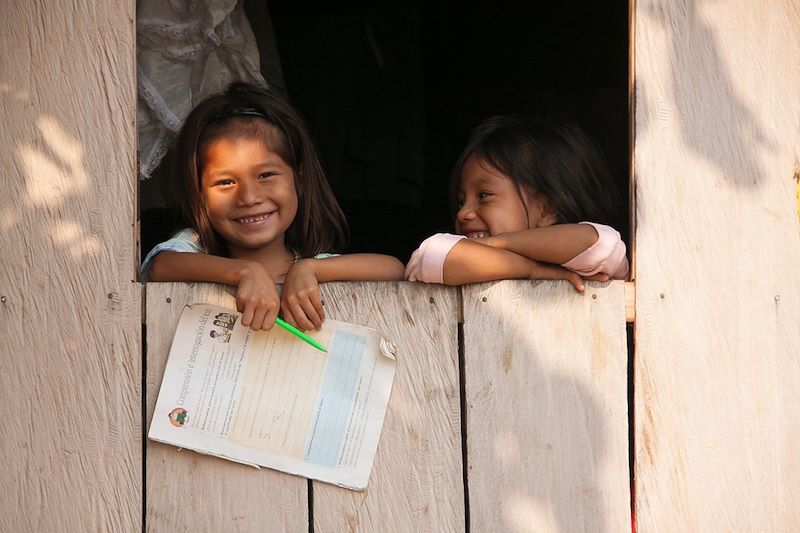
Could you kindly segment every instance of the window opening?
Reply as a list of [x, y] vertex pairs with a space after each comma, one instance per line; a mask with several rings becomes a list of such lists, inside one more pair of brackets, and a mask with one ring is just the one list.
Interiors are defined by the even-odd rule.
[[[551, 119], [566, 119], [578, 124], [598, 143], [615, 178], [622, 206], [629, 206], [628, 67], [628, 2], [599, 3], [586, 0], [529, 4], [517, 2], [459, 4], [438, 0], [423, 3], [351, 2], [337, 5], [294, 0], [245, 0], [244, 9], [259, 47], [261, 72], [270, 84], [283, 92], [307, 120], [333, 188], [351, 224], [350, 251], [371, 251], [392, 254], [404, 261], [423, 238], [435, 232], [452, 230], [448, 196], [449, 174], [472, 128], [485, 118], [495, 114], [531, 114]], [[156, 169], [153, 179], [142, 182], [142, 255], [182, 224], [164, 189], [164, 169]], [[615, 226], [628, 240], [628, 211], [619, 213]]]

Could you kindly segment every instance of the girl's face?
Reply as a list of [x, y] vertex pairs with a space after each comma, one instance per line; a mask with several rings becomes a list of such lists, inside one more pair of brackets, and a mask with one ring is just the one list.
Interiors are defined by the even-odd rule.
[[506, 175], [487, 163], [473, 155], [468, 158], [462, 169], [458, 201], [459, 209], [456, 215], [456, 232], [471, 238], [478, 238], [496, 235], [502, 233], [521, 231], [527, 229], [552, 225], [557, 221], [555, 215], [548, 213], [547, 203], [537, 195], [528, 194], [523, 188], [526, 206], [521, 200], [514, 182]]
[[236, 257], [239, 249], [259, 249], [276, 247], [276, 251], [285, 251], [284, 235], [297, 214], [298, 202], [295, 186], [293, 169], [278, 155], [260, 140], [229, 138], [224, 137], [211, 143], [204, 152], [201, 185], [203, 199], [212, 226], [226, 242], [232, 256]]

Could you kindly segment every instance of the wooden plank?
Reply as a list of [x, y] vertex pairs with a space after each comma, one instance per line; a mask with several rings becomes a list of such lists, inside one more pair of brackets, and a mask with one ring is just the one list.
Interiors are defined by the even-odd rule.
[[141, 531], [141, 369], [140, 288], [134, 281], [136, 246], [134, 236], [136, 183], [134, 2], [101, 3], [66, 1], [0, 3], [0, 157], [3, 175], [0, 181], [0, 418], [3, 422], [0, 443], [3, 467], [0, 476], [0, 531]]
[[[268, 469], [258, 469], [152, 441], [146, 441], [146, 527], [148, 531], [264, 531], [308, 532], [308, 484], [305, 479]], [[147, 336], [146, 391], [147, 423], [149, 427], [175, 329], [184, 305], [195, 303], [209, 303], [235, 309], [235, 301], [228, 287], [210, 284], [166, 283], [147, 283]]]
[[755, 3], [747, 0], [658, 2], [636, 1], [636, 151], [637, 198], [635, 418], [637, 527], [639, 531], [795, 531], [800, 521], [800, 457], [796, 450], [800, 434], [800, 366], [797, 358], [800, 353], [800, 276], [800, 228], [793, 175], [800, 117], [800, 11], [795, 0], [772, 0]]
[[355, 492], [318, 482], [313, 483], [314, 529], [317, 533], [349, 531], [463, 531], [465, 519], [461, 453], [460, 406], [457, 339], [458, 304], [456, 289], [408, 283], [334, 283], [322, 287], [327, 317], [363, 324], [377, 329], [398, 347], [396, 378], [371, 477], [366, 492]]
[[589, 283], [585, 294], [579, 294], [562, 282], [525, 282], [508, 281], [463, 287], [464, 351], [469, 508], [472, 531], [603, 532], [627, 531], [630, 527], [630, 505], [628, 447], [627, 362], [624, 282]]
[[624, 291], [625, 297], [625, 308], [626, 322], [631, 323], [635, 321], [635, 282], [626, 282]]

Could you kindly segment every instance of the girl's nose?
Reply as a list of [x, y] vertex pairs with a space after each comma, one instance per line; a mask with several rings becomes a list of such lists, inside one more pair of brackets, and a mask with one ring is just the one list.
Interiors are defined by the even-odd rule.
[[462, 222], [472, 220], [475, 216], [474, 210], [470, 204], [466, 202], [464, 202], [457, 212], [456, 217], [457, 221]]
[[256, 183], [246, 179], [241, 181], [238, 190], [238, 195], [239, 203], [244, 206], [256, 205], [262, 201], [261, 193], [257, 183]]

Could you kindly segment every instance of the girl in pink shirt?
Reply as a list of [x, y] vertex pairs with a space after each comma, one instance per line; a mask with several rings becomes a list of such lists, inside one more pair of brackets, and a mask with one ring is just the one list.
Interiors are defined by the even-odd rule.
[[475, 130], [454, 169], [451, 191], [454, 206], [456, 235], [437, 234], [425, 240], [412, 255], [405, 272], [407, 280], [454, 285], [504, 279], [567, 279], [581, 292], [584, 288], [583, 279], [605, 280], [625, 278], [629, 272], [625, 246], [618, 232], [606, 224], [616, 201], [608, 172], [595, 146], [580, 129], [572, 126], [553, 126], [528, 118], [500, 116], [488, 119]]

